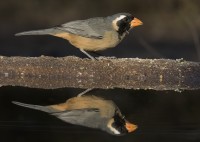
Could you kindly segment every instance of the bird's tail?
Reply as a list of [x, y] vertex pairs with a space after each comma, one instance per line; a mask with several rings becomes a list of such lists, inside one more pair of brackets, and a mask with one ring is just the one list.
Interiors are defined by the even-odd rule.
[[38, 30], [28, 31], [17, 33], [14, 35], [16, 36], [31, 35], [53, 35], [57, 33], [58, 31], [59, 30], [55, 28], [52, 28], [48, 29]]
[[22, 103], [20, 102], [12, 101], [12, 103], [20, 106], [29, 108], [42, 111], [50, 113], [52, 111], [47, 107], [49, 106], [45, 106], [35, 105]]

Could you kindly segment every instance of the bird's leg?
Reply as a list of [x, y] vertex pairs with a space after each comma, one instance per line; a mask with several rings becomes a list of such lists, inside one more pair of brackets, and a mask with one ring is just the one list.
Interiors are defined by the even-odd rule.
[[97, 59], [95, 58], [85, 51], [86, 50], [81, 49], [79, 50], [90, 58], [90, 59], [95, 60]]
[[126, 31], [126, 35], [130, 34], [129, 33], [129, 31]]
[[77, 97], [80, 97], [85, 94], [91, 91], [92, 89], [93, 91], [93, 88], [89, 88], [84, 91], [78, 94]]

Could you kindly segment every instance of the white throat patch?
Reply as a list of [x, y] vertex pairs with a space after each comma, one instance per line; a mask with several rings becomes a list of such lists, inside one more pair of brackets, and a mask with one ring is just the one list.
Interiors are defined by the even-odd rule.
[[108, 123], [107, 126], [114, 134], [119, 135], [121, 133], [119, 131], [112, 127], [112, 124], [114, 121], [113, 117]]
[[117, 27], [117, 22], [122, 19], [126, 17], [125, 15], [121, 15], [115, 19], [112, 23], [113, 26], [116, 31], [120, 30], [119, 29], [118, 25]]

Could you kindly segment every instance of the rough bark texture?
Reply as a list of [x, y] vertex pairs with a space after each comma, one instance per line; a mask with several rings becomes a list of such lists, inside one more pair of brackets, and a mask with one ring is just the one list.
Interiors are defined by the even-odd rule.
[[182, 60], [153, 59], [124, 58], [120, 59], [112, 58], [98, 58], [98, 60], [83, 59], [75, 57], [67, 57], [59, 58], [40, 56], [42, 57], [6, 57], [0, 56], [0, 86], [21, 86], [35, 88], [52, 89], [68, 87], [81, 88], [101, 88], [105, 89], [114, 88], [137, 89], [171, 90], [187, 90], [200, 89], [200, 63], [190, 62]]

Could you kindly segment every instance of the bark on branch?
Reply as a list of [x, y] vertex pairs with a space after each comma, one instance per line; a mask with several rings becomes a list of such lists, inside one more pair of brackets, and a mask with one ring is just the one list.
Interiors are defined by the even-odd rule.
[[6, 57], [0, 56], [0, 86], [6, 86], [10, 85], [13, 86], [21, 86], [35, 88], [52, 89], [68, 87], [83, 88], [101, 88], [105, 89], [114, 88], [137, 89], [171, 90], [177, 90], [181, 89], [188, 90], [200, 89], [200, 63], [183, 61], [183, 60], [152, 59], [148, 59], [128, 58], [130, 59], [100, 58], [96, 61], [88, 59], [83, 59], [75, 57], [67, 57], [59, 58], [40, 56], [42, 57]]

